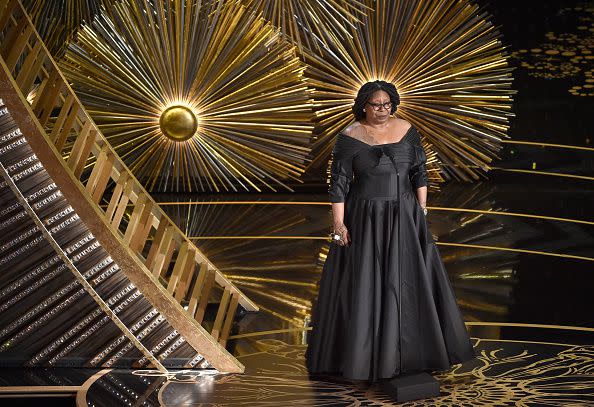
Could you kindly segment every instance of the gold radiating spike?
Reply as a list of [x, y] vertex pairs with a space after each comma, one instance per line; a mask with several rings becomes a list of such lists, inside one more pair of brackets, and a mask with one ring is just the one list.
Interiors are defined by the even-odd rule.
[[[270, 21], [297, 44], [302, 51], [303, 46], [318, 49], [327, 43], [316, 42], [313, 38], [318, 38], [324, 41], [326, 37], [323, 33], [330, 30], [336, 31], [336, 35], [347, 38], [351, 35], [347, 27], [354, 27], [365, 14], [365, 10], [370, 7], [362, 0], [329, 0], [321, 1], [287, 0], [242, 0], [241, 3], [246, 5], [249, 9], [261, 14]], [[307, 31], [310, 35], [304, 35]]]

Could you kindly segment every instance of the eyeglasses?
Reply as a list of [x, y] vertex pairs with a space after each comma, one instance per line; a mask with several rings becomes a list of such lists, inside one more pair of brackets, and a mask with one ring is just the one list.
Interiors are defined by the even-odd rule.
[[373, 110], [378, 111], [383, 107], [386, 110], [390, 110], [392, 106], [392, 103], [390, 102], [386, 102], [382, 104], [380, 103], [374, 103], [368, 102], [367, 104], [371, 105], [373, 109]]

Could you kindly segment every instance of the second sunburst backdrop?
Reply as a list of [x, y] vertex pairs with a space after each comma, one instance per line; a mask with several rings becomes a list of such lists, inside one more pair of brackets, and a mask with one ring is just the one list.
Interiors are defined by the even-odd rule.
[[429, 157], [430, 182], [434, 188], [445, 179], [475, 180], [484, 177], [508, 133], [513, 97], [511, 68], [498, 31], [489, 21], [490, 16], [472, 1], [450, 0], [329, 0], [318, 2], [303, 0], [275, 0], [259, 1], [214, 0], [209, 2], [124, 0], [102, 7], [91, 23], [82, 25], [68, 45], [60, 64], [79, 97], [110, 142], [148, 190], [161, 192], [292, 191], [291, 184], [303, 182], [303, 175], [326, 169], [335, 134], [352, 120], [350, 110], [358, 88], [367, 81], [378, 79], [394, 82], [402, 98], [397, 114], [419, 128]]

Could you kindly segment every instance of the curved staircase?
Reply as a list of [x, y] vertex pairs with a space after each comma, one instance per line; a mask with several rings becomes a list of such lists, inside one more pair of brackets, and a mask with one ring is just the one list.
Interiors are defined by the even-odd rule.
[[164, 372], [171, 367], [212, 367], [222, 372], [244, 372], [244, 367], [225, 347], [236, 314], [240, 311], [257, 311], [258, 307], [227, 279], [163, 212], [115, 153], [81, 104], [44, 45], [19, 1], [0, 0], [0, 363], [7, 365], [50, 366], [154, 367]]

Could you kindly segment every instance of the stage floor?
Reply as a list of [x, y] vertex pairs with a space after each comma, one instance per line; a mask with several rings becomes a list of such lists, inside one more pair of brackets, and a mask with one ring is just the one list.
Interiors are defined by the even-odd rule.
[[[584, 202], [594, 202], [588, 181], [521, 174], [493, 174], [490, 181], [472, 184], [451, 183], [429, 196], [429, 225], [440, 250], [477, 351], [477, 360], [436, 375], [441, 384], [441, 397], [408, 405], [481, 406], [594, 404], [594, 320], [592, 310], [594, 224]], [[243, 315], [234, 328], [227, 346], [246, 367], [245, 374], [226, 375], [208, 371], [174, 372], [167, 378], [149, 371], [65, 369], [1, 369], [3, 395], [26, 394], [7, 390], [25, 385], [29, 392], [47, 396], [43, 405], [75, 405], [75, 394], [80, 403], [98, 406], [136, 405], [301, 406], [386, 406], [395, 404], [375, 385], [309, 378], [304, 364], [305, 332], [328, 244], [326, 237], [332, 217], [326, 194], [226, 195], [176, 198], [155, 196], [176, 223], [236, 285], [260, 306], [260, 313]]]

